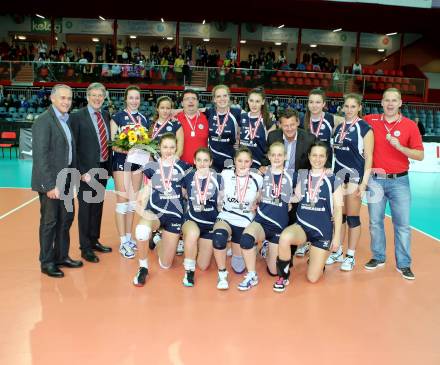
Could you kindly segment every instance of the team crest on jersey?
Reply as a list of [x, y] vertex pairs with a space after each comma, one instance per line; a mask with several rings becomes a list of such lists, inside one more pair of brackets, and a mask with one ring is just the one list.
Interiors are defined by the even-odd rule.
[[172, 131], [172, 127], [171, 126], [167, 126], [166, 129], [169, 133], [170, 132]]
[[203, 124], [199, 124], [198, 127], [200, 130], [203, 130], [204, 128]]
[[323, 124], [324, 125], [321, 125], [320, 129], [323, 130], [327, 127]]
[[124, 120], [129, 120], [129, 118], [130, 117], [126, 116], [125, 115]]
[[353, 127], [352, 127], [350, 128], [350, 132], [352, 132], [356, 129]]
[[283, 177], [282, 182], [282, 184], [286, 184], [287, 183], [287, 179]]
[[399, 137], [401, 135], [400, 131], [396, 130], [394, 133], [395, 138], [396, 137]]

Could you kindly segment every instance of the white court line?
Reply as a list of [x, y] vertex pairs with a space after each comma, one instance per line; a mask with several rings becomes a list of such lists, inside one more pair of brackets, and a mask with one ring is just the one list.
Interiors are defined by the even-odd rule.
[[17, 207], [0, 216], [0, 220], [4, 219], [5, 218], [11, 214], [30, 204], [34, 201], [38, 199], [39, 198], [38, 194], [37, 196], [29, 200]]
[[[437, 238], [419, 229], [412, 226], [409, 227], [416, 231], [427, 236], [428, 237], [436, 241], [440, 242], [440, 239]], [[387, 214], [384, 215], [392, 220], [391, 215]]]

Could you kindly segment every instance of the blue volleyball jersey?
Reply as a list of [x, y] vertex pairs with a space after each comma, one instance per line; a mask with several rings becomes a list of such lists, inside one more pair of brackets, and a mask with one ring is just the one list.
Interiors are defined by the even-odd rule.
[[[171, 184], [170, 188], [167, 192], [161, 175], [160, 164], [161, 158], [157, 161], [152, 161], [147, 164], [143, 172], [150, 179], [151, 189], [152, 187], [146, 209], [150, 210], [157, 214], [161, 214], [173, 216], [178, 218], [182, 218], [183, 214], [182, 182], [190, 166], [183, 161], [177, 160], [174, 164], [171, 179]], [[170, 173], [171, 167], [165, 165], [163, 168], [164, 178], [167, 179]]]
[[[297, 179], [300, 186], [301, 198], [298, 204], [297, 213], [297, 222], [302, 226], [306, 233], [309, 240], [312, 241], [318, 240], [331, 241], [333, 233], [333, 194], [336, 188], [335, 183], [335, 175], [325, 175], [321, 183], [314, 201], [314, 205], [310, 202], [311, 197], [308, 191], [308, 184], [310, 171], [307, 175], [302, 175]], [[311, 188], [315, 189], [321, 175], [312, 175], [311, 180]]]
[[[118, 127], [123, 127], [127, 125], [131, 125], [134, 124], [133, 122], [125, 110], [115, 113], [112, 117], [113, 121], [114, 120]], [[150, 128], [151, 123], [149, 119], [145, 116], [142, 114], [138, 112], [130, 114], [138, 124], [139, 122], [144, 127], [148, 129]]]
[[308, 130], [317, 137], [321, 141], [325, 143], [330, 147], [332, 135], [333, 135], [334, 121], [334, 117], [332, 114], [325, 112], [321, 126], [318, 132], [317, 130], [319, 126], [321, 119], [314, 120], [310, 119], [310, 124], [312, 128]]
[[278, 186], [281, 176], [281, 174], [272, 174], [269, 168], [263, 178], [262, 196], [258, 206], [255, 221], [259, 223], [267, 229], [278, 232], [280, 232], [287, 226], [289, 221], [288, 206], [289, 203], [293, 194], [293, 190], [296, 185], [297, 177], [297, 173], [291, 170], [284, 169], [283, 171], [280, 197], [275, 198], [273, 190], [272, 176], [276, 186]]
[[[220, 136], [219, 134], [216, 108], [206, 108], [205, 113], [208, 120], [209, 128], [208, 144], [213, 154], [213, 162], [216, 168], [221, 171], [225, 166], [224, 162], [227, 160], [233, 160], [234, 156], [234, 146], [237, 141], [236, 140], [238, 130], [241, 117], [241, 109], [230, 109], [227, 118], [227, 122]], [[220, 124], [222, 124], [226, 118], [226, 114], [219, 114]]]
[[[364, 156], [364, 141], [363, 139], [371, 128], [368, 123], [361, 119], [353, 127], [351, 124], [345, 125], [345, 131], [342, 131], [343, 123], [337, 126], [335, 131], [334, 144], [335, 164], [334, 169], [335, 175], [339, 171], [343, 169], [352, 175], [358, 175], [361, 180], [364, 173], [364, 165], [365, 161]], [[347, 132], [344, 139], [341, 142], [341, 133], [345, 132]]]
[[[255, 125], [259, 117], [250, 117], [250, 113], [243, 112], [241, 113], [240, 128], [240, 145], [247, 146], [251, 150], [253, 157], [253, 161], [252, 168], [257, 168], [261, 167], [261, 161], [265, 155], [267, 148], [267, 136], [268, 132], [265, 125], [264, 121], [262, 120], [256, 132], [255, 138], [252, 139], [250, 135], [249, 124], [250, 122], [252, 130], [255, 126]], [[273, 124], [270, 122], [270, 126]]]
[[[222, 184], [221, 175], [212, 170], [211, 171], [210, 179], [208, 183], [207, 197], [202, 211], [201, 209], [202, 205], [199, 199], [195, 179], [196, 170], [194, 169], [187, 174], [183, 180], [183, 188], [186, 188], [188, 199], [188, 205], [186, 214], [186, 218], [195, 222], [199, 225], [213, 225], [215, 222], [218, 215], [218, 195], [220, 190], [222, 190]], [[202, 194], [205, 190], [207, 182], [207, 177], [199, 178], [199, 186]]]
[[177, 131], [181, 128], [181, 124], [176, 120], [174, 119], [170, 119], [165, 125], [161, 124], [160, 125], [156, 122], [153, 126], [153, 132], [152, 136], [154, 137], [153, 140], [161, 141], [160, 140], [161, 138], [164, 134], [169, 133], [176, 135]]

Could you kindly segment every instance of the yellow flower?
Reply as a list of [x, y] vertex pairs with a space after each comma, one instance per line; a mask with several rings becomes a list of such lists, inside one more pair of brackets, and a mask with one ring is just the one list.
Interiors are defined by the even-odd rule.
[[131, 136], [132, 138], [136, 136], [136, 133], [133, 131], [129, 131], [128, 134], [129, 139]]
[[127, 135], [124, 133], [120, 133], [119, 138], [121, 140], [123, 140], [127, 138]]
[[136, 135], [136, 134], [130, 136], [129, 134], [129, 143], [132, 144], [136, 143], [138, 139]]

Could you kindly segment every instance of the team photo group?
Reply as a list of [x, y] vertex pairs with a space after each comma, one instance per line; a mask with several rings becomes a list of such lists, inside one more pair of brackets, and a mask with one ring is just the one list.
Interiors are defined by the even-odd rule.
[[[99, 263], [99, 254], [111, 253], [113, 249], [99, 242], [104, 204], [105, 188], [110, 177], [114, 180], [116, 203], [106, 201], [105, 209], [114, 210], [116, 226], [119, 237], [119, 253], [123, 258], [139, 260], [138, 269], [129, 280], [136, 286], [143, 287], [148, 281], [148, 250], [153, 250], [161, 269], [169, 269], [175, 262], [175, 256], [183, 254], [182, 284], [192, 288], [196, 283], [195, 270], [206, 270], [215, 265], [218, 271], [216, 285], [221, 291], [230, 287], [230, 270], [244, 276], [238, 285], [239, 290], [246, 291], [257, 285], [261, 275], [273, 275], [273, 291], [283, 292], [292, 280], [290, 275], [295, 257], [308, 255], [306, 275], [309, 282], [317, 282], [324, 275], [326, 265], [339, 265], [342, 271], [351, 272], [356, 266], [356, 250], [361, 237], [360, 213], [363, 200], [368, 204], [369, 236], [362, 239], [370, 244], [371, 260], [361, 263], [366, 270], [375, 270], [387, 262], [384, 221], [387, 202], [390, 206], [394, 235], [395, 267], [404, 279], [414, 280], [411, 257], [409, 159], [424, 160], [422, 139], [417, 124], [399, 113], [402, 102], [400, 91], [392, 88], [384, 91], [382, 98], [383, 114], [362, 115], [362, 96], [354, 93], [344, 95], [341, 117], [327, 112], [325, 89], [310, 90], [304, 118], [294, 109], [282, 109], [275, 119], [269, 111], [269, 103], [262, 88], [249, 90], [244, 109], [231, 105], [230, 90], [226, 85], [216, 85], [212, 91], [212, 106], [200, 109], [198, 92], [191, 89], [183, 90], [180, 110], [167, 95], [157, 98], [155, 115], [150, 119], [139, 111], [142, 102], [141, 91], [137, 86], [129, 86], [124, 93], [125, 108], [111, 115], [103, 107], [107, 94], [106, 86], [94, 82], [87, 88], [87, 106], [70, 114], [73, 90], [63, 83], [52, 87], [51, 105], [33, 124], [33, 156], [32, 189], [40, 194], [40, 224], [39, 231], [41, 272], [51, 277], [64, 277], [64, 268], [80, 268], [84, 263], [69, 256], [71, 226], [77, 213], [81, 257], [87, 262]], [[266, 273], [256, 272], [258, 256], [265, 261]]]

